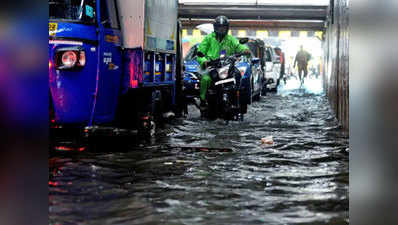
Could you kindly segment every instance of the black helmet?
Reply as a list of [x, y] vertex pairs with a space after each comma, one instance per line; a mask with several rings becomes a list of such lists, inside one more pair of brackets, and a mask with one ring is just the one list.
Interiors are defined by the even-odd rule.
[[225, 16], [218, 16], [215, 20], [213, 26], [214, 26], [214, 30], [217, 36], [221, 38], [222, 39], [227, 35], [229, 28], [229, 21], [227, 17]]

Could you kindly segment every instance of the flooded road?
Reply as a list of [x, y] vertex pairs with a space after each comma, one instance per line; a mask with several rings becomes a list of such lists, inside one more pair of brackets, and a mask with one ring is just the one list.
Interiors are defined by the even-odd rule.
[[[298, 88], [295, 82], [290, 81], [277, 93], [268, 95], [252, 105], [249, 109], [244, 122], [232, 122], [227, 125], [222, 121], [202, 121], [196, 109], [191, 108], [188, 118], [177, 119], [163, 129], [157, 139], [148, 144], [125, 146], [123, 150], [110, 148], [108, 152], [94, 153], [87, 151], [72, 155], [53, 155], [49, 160], [49, 218], [50, 224], [232, 224], [348, 224], [348, 186], [349, 182], [348, 163], [348, 140], [338, 127], [325, 97], [320, 91], [320, 81], [308, 82], [304, 88]], [[261, 138], [273, 135], [274, 143], [270, 145], [261, 144]], [[230, 151], [189, 148], [190, 146], [225, 149]]]

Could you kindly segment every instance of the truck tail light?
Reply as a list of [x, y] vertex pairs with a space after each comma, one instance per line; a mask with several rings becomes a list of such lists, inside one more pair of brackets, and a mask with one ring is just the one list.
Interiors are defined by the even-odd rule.
[[131, 80], [130, 84], [132, 88], [134, 88], [138, 87], [138, 80]]
[[144, 70], [143, 66], [137, 66], [140, 65], [147, 64], [144, 60], [143, 54], [142, 50], [130, 50], [126, 53], [128, 53], [127, 57], [128, 57], [127, 69], [129, 77], [129, 87], [132, 88], [138, 88], [141, 83], [143, 82], [143, 78]]

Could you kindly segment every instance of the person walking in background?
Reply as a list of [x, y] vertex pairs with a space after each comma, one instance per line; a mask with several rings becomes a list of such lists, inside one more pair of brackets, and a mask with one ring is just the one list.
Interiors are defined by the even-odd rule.
[[281, 80], [283, 78], [285, 84], [286, 84], [285, 69], [285, 56], [284, 54], [279, 47], [275, 47], [274, 49], [277, 55], [278, 54], [280, 57], [281, 64], [279, 80]]
[[[308, 72], [307, 68], [308, 66], [308, 62], [311, 58], [311, 57], [310, 53], [309, 53], [303, 49], [303, 44], [302, 46], [301, 44], [300, 49], [297, 53], [295, 59], [293, 68], [294, 67], [296, 67], [296, 63], [297, 63], [299, 78], [302, 85], [304, 82], [304, 78], [307, 76]], [[304, 73], [304, 76], [302, 76], [302, 73]]]

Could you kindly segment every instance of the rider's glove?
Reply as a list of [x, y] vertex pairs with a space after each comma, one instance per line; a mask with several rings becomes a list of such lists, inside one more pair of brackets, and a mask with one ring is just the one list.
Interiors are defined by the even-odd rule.
[[243, 51], [242, 54], [245, 55], [250, 56], [251, 54], [250, 50], [247, 49]]
[[209, 61], [204, 61], [202, 66], [204, 70], [205, 69], [208, 67]]
[[206, 61], [206, 67], [210, 66], [217, 67], [219, 66], [220, 60], [221, 59], [215, 59], [217, 60]]

